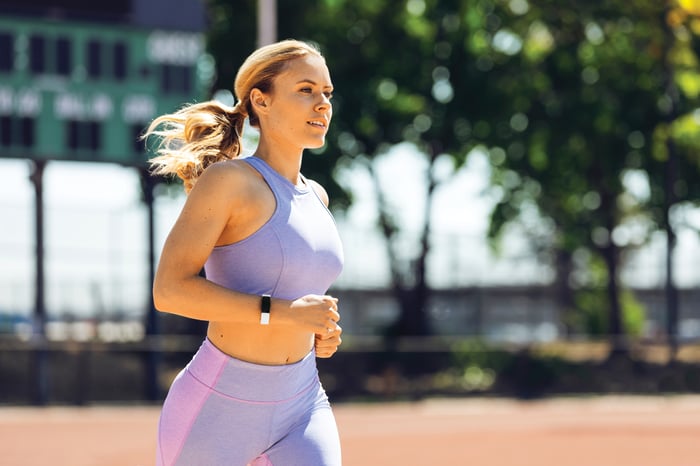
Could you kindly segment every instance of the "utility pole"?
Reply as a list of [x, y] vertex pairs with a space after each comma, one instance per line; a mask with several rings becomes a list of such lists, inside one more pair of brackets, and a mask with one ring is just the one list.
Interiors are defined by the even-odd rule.
[[35, 386], [34, 401], [36, 405], [44, 405], [48, 402], [49, 394], [48, 365], [48, 357], [46, 351], [46, 335], [45, 331], [46, 319], [45, 292], [45, 278], [44, 229], [44, 209], [43, 180], [46, 160], [39, 159], [31, 161], [33, 165], [30, 180], [34, 186], [35, 194], [35, 300], [32, 335], [32, 340], [36, 345], [33, 360]]
[[[145, 326], [145, 332], [147, 337], [148, 345], [144, 352], [145, 384], [145, 396], [150, 401], [155, 401], [159, 399], [160, 393], [158, 378], [160, 359], [159, 343], [160, 329], [159, 321], [152, 297], [149, 293]], [[155, 200], [154, 192], [156, 183], [147, 168], [141, 167], [139, 173], [145, 203], [147, 207], [148, 215], [148, 264], [150, 283], [149, 291], [153, 289], [156, 266], [155, 235], [155, 210], [154, 206]]]
[[276, 0], [258, 0], [257, 18], [258, 34], [257, 42], [258, 47], [270, 44], [277, 41], [277, 4]]

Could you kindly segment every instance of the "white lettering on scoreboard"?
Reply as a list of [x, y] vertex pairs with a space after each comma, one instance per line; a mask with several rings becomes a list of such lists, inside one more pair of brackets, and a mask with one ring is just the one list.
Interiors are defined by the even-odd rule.
[[158, 63], [180, 65], [191, 65], [196, 63], [198, 59], [204, 52], [204, 42], [202, 34], [175, 32], [154, 31], [147, 39], [147, 48], [149, 60], [154, 63]]
[[43, 102], [41, 93], [35, 89], [27, 88], [20, 89], [16, 91], [10, 87], [0, 86], [0, 115], [16, 115], [22, 117], [33, 117], [39, 115], [42, 110], [42, 106]]
[[151, 95], [129, 95], [122, 101], [122, 113], [124, 121], [131, 123], [142, 123], [150, 121], [156, 115], [156, 101]]
[[[146, 123], [153, 119], [157, 112], [157, 101], [152, 95], [144, 94], [131, 94], [124, 96], [119, 106], [118, 98], [116, 104], [113, 97], [105, 93], [82, 94], [64, 91], [53, 95], [53, 116], [58, 120], [79, 120], [102, 121], [108, 120], [115, 116], [116, 107], [121, 110], [121, 119], [127, 123]], [[39, 89], [31, 88], [23, 88], [15, 89], [5, 86], [0, 86], [0, 115], [12, 115], [22, 117], [37, 117], [43, 112], [43, 94]]]
[[71, 93], [62, 93], [56, 95], [54, 102], [54, 113], [58, 119], [72, 119], [81, 120], [85, 119], [102, 121], [111, 117], [113, 110], [112, 98], [106, 94], [99, 93], [92, 96], [88, 96]]

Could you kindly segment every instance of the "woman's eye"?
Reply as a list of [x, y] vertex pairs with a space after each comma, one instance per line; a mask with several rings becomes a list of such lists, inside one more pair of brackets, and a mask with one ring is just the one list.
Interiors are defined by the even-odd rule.
[[332, 99], [333, 97], [333, 93], [331, 92], [325, 92], [324, 94], [328, 100]]
[[312, 91], [312, 89], [308, 87], [304, 88], [303, 87], [300, 91], [304, 93], [311, 93]]

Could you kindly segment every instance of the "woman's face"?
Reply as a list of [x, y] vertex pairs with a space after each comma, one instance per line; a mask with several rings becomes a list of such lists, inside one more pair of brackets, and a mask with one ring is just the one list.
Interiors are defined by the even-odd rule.
[[318, 148], [323, 146], [332, 115], [332, 106], [330, 100], [332, 96], [333, 87], [328, 69], [323, 58], [315, 55], [307, 55], [290, 61], [284, 71], [274, 79], [271, 92], [264, 94], [266, 104], [265, 111], [259, 114], [261, 137], [273, 139], [278, 148], [281, 143], [292, 149]]

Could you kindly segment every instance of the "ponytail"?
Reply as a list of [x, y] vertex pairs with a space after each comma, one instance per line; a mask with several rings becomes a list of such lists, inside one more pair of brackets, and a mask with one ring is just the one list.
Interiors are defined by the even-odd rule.
[[154, 136], [160, 138], [156, 151], [158, 155], [150, 160], [153, 173], [157, 175], [174, 175], [183, 180], [185, 192], [189, 193], [201, 173], [210, 165], [218, 161], [234, 159], [241, 153], [242, 134], [244, 121], [247, 115], [243, 106], [228, 107], [214, 100], [186, 106], [174, 113], [158, 117], [150, 124], [143, 138]]

